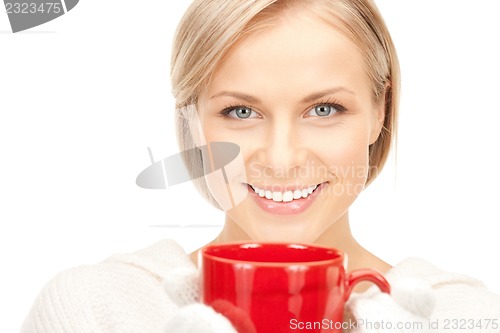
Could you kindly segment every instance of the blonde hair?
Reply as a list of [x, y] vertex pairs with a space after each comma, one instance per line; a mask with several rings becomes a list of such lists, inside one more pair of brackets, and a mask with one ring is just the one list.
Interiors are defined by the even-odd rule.
[[[308, 10], [321, 19], [339, 29], [357, 45], [366, 60], [365, 66], [372, 88], [375, 102], [385, 101], [385, 118], [382, 132], [377, 141], [369, 147], [369, 162], [370, 170], [367, 181], [367, 185], [374, 180], [385, 164], [392, 144], [396, 136], [400, 78], [398, 58], [390, 34], [373, 0], [194, 0], [184, 15], [178, 27], [174, 41], [171, 63], [171, 73], [172, 93], [176, 100], [176, 108], [181, 109], [196, 104], [203, 87], [208, 83], [222, 61], [236, 43], [253, 32], [272, 26], [282, 13], [295, 9]], [[189, 128], [189, 118], [179, 113], [176, 122], [178, 140], [182, 152], [195, 146]], [[202, 195], [214, 205], [218, 206], [209, 191], [203, 177], [194, 181], [195, 185]], [[198, 159], [187, 157], [186, 162], [188, 169], [200, 168]]]

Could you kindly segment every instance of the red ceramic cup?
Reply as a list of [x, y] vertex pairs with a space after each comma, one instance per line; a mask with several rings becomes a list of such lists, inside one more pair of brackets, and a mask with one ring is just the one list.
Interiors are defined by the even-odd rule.
[[202, 301], [228, 317], [240, 333], [323, 332], [342, 332], [344, 304], [348, 299], [353, 288], [360, 281], [372, 281], [384, 292], [390, 293], [390, 285], [380, 273], [370, 269], [355, 270], [347, 274], [344, 267], [344, 255], [340, 250], [311, 245], [297, 244], [252, 242], [210, 245], [201, 250], [202, 279]]

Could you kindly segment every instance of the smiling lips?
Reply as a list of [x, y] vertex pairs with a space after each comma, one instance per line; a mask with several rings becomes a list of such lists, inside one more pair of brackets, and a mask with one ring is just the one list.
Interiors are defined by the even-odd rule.
[[318, 196], [320, 190], [327, 185], [327, 181], [318, 185], [314, 185], [307, 188], [284, 191], [274, 191], [262, 189], [249, 185], [249, 187], [254, 191], [250, 191], [251, 195], [259, 207], [265, 211], [274, 214], [285, 215], [301, 213], [311, 205]]
[[260, 198], [265, 198], [269, 200], [272, 200], [276, 202], [290, 202], [297, 199], [306, 198], [315, 191], [314, 190], [319, 186], [318, 185], [313, 185], [308, 188], [302, 189], [297, 189], [293, 191], [287, 191], [283, 192], [279, 191], [272, 191], [268, 190], [260, 189], [254, 186], [251, 186], [256, 194], [258, 194]]

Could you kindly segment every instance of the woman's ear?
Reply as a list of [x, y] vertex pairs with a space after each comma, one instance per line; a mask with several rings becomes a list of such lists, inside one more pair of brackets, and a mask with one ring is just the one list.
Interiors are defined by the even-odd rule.
[[370, 139], [370, 145], [375, 143], [379, 137], [384, 127], [385, 120], [386, 114], [386, 104], [387, 92], [389, 88], [387, 85], [381, 96], [374, 106], [371, 132]]
[[184, 107], [180, 110], [181, 114], [187, 121], [189, 128], [194, 144], [198, 147], [206, 145], [206, 141], [202, 125], [198, 115], [196, 104], [192, 104]]

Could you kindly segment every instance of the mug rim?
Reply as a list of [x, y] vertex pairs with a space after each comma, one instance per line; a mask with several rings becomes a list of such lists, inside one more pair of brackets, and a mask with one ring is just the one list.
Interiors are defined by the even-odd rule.
[[[207, 245], [200, 250], [200, 256], [201, 258], [228, 264], [247, 264], [252, 266], [269, 267], [275, 267], [299, 265], [302, 266], [320, 266], [329, 265], [344, 266], [345, 253], [339, 249], [320, 245], [295, 242], [290, 243], [286, 242], [274, 242], [252, 241], [238, 241], [236, 242], [231, 242]], [[247, 260], [226, 258], [218, 256], [215, 254], [209, 253], [210, 250], [217, 248], [225, 247], [229, 248], [241, 246], [243, 245], [264, 247], [265, 246], [283, 246], [290, 247], [313, 248], [333, 252], [337, 255], [335, 258], [306, 261], [263, 261]]]

